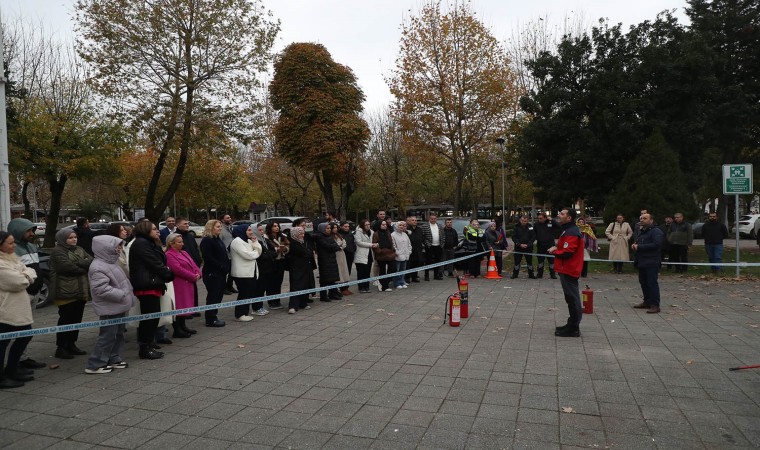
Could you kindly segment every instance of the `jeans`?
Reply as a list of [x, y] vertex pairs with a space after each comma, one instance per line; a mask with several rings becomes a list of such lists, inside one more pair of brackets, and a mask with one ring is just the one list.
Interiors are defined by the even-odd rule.
[[580, 324], [582, 317], [582, 303], [579, 288], [578, 278], [561, 273], [559, 275], [564, 295], [564, 297], [568, 307], [569, 315], [568, 324], [576, 327]]
[[[400, 261], [396, 260], [395, 263], [395, 272], [401, 272], [407, 269], [408, 261]], [[394, 286], [397, 287], [402, 286], [406, 284], [404, 280], [404, 275], [397, 275], [393, 277], [394, 282]]]
[[658, 279], [659, 267], [655, 266], [650, 266], [646, 267], [638, 267], [639, 275], [639, 281], [641, 286], [643, 297], [643, 303], [647, 304], [647, 305], [659, 307], [660, 305], [660, 293]]
[[[87, 362], [86, 367], [93, 370], [110, 364], [114, 364], [123, 361], [124, 345], [124, 336], [125, 324], [118, 324], [100, 327], [100, 331], [93, 350]], [[127, 313], [119, 313], [121, 314], [100, 316], [100, 320], [105, 320], [124, 317]]]
[[[710, 263], [722, 263], [723, 244], [705, 244], [705, 249]], [[717, 271], [721, 271], [721, 266], [715, 265], [717, 266], [711, 266], [712, 270]]]

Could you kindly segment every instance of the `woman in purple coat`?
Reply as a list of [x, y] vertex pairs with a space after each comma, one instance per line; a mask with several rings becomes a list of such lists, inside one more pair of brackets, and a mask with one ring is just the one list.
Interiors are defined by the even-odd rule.
[[[182, 309], [194, 307], [195, 289], [195, 284], [201, 277], [201, 271], [190, 255], [186, 251], [182, 250], [184, 243], [182, 235], [173, 232], [166, 237], [166, 251], [167, 265], [175, 275], [173, 282], [175, 297], [175, 309]], [[173, 324], [174, 331], [173, 338], [188, 338], [198, 331], [190, 329], [186, 326], [186, 319], [193, 316], [189, 314], [177, 315]]]

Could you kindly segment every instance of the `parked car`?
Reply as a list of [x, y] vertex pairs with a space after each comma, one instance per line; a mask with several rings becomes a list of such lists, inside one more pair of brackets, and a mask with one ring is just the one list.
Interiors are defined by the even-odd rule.
[[[260, 225], [266, 225], [270, 223], [277, 222], [280, 226], [282, 231], [291, 228], [293, 222], [297, 219], [306, 219], [305, 228], [304, 226], [306, 232], [309, 233], [313, 231], [313, 225], [311, 221], [307, 218], [302, 216], [283, 216], [279, 217], [269, 217], [255, 224], [257, 228]], [[241, 223], [245, 221], [238, 221], [239, 222]]]
[[[464, 237], [464, 230], [469, 224], [472, 218], [462, 217], [438, 217], [438, 223], [445, 224], [445, 220], [452, 219], [452, 228], [456, 230], [459, 236], [460, 242]], [[491, 221], [487, 219], [477, 219], [480, 225], [480, 229], [485, 230]]]
[[[189, 233], [195, 237], [202, 237], [205, 227], [189, 220]], [[166, 228], [166, 223], [167, 222], [163, 221], [159, 223], [159, 229]]]
[[39, 252], [40, 268], [38, 275], [42, 280], [42, 284], [39, 291], [35, 294], [30, 296], [30, 300], [32, 305], [35, 309], [44, 307], [51, 303], [52, 300], [49, 295], [49, 281], [50, 277], [49, 262], [49, 254], [41, 251]]
[[[738, 221], [738, 232], [740, 236], [747, 236], [753, 239], [756, 239], [760, 230], [760, 214], [751, 214], [749, 215], [745, 215], [740, 217]], [[737, 232], [737, 227], [735, 226], [732, 231], [735, 233]]]
[[44, 222], [40, 222], [36, 223], [33, 224], [36, 228], [35, 232], [35, 236], [40, 237], [44, 237], [46, 229], [46, 223]]

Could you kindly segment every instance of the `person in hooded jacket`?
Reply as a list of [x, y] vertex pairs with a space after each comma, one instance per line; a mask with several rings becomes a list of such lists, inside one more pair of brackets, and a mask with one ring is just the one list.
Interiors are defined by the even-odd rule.
[[[251, 299], [261, 295], [259, 286], [262, 282], [260, 279], [257, 261], [262, 253], [262, 248], [253, 231], [253, 225], [242, 224], [234, 227], [232, 233], [233, 239], [230, 245], [231, 269], [231, 275], [237, 287], [238, 293], [237, 300]], [[246, 322], [253, 320], [251, 313], [251, 303], [236, 306], [234, 312], [237, 321]]]
[[[166, 264], [166, 256], [162, 249], [157, 227], [149, 221], [141, 221], [135, 225], [133, 230], [134, 238], [131, 243], [128, 258], [130, 277], [134, 293], [140, 303], [140, 314], [156, 313], [161, 311], [160, 298], [166, 291], [166, 283], [173, 281], [175, 275]], [[141, 320], [138, 326], [137, 337], [139, 345], [139, 358], [151, 360], [163, 358], [164, 353], [157, 351], [155, 341], [159, 318]]]
[[[332, 236], [332, 229], [331, 224], [325, 222], [318, 224], [318, 232], [315, 236], [316, 251], [318, 260], [320, 287], [324, 287], [331, 286], [338, 282], [340, 278], [336, 254], [340, 249], [338, 244]], [[329, 295], [327, 290], [320, 291], [320, 301], [327, 302], [340, 299], [339, 293], [337, 288], [330, 288]]]
[[[32, 309], [26, 289], [36, 279], [37, 275], [33, 269], [24, 265], [15, 253], [15, 241], [13, 235], [0, 230], [0, 333], [30, 330], [33, 322]], [[32, 337], [15, 338], [10, 346], [6, 365], [6, 351], [11, 340], [0, 340], [0, 389], [14, 388], [23, 386], [25, 381], [32, 381], [34, 372], [30, 368], [20, 367], [20, 360], [25, 349]]]
[[[137, 303], [132, 286], [125, 272], [118, 264], [119, 258], [123, 249], [123, 239], [108, 235], [93, 237], [92, 246], [94, 259], [88, 270], [88, 277], [92, 299], [92, 305], [100, 320], [106, 320], [125, 317], [133, 305]], [[129, 365], [124, 360], [125, 324], [116, 324], [101, 327], [93, 350], [86, 364], [85, 373], [90, 374], [102, 374], [109, 373], [115, 369], [125, 369]]]
[[[290, 228], [290, 250], [286, 256], [289, 266], [289, 286], [291, 292], [303, 290], [313, 289], [315, 285], [313, 273], [314, 267], [314, 258], [312, 250], [308, 247], [304, 228], [297, 226]], [[300, 309], [310, 309], [308, 302], [309, 294], [302, 294], [289, 297], [288, 313], [293, 314]]]
[[[197, 281], [202, 277], [200, 269], [188, 252], [184, 251], [184, 241], [183, 236], [177, 233], [170, 233], [165, 237], [167, 266], [176, 275], [172, 281], [175, 297], [175, 309], [185, 309], [194, 307]], [[173, 323], [173, 338], [188, 338], [198, 332], [187, 327], [186, 320], [193, 316], [190, 314], [177, 314]]]
[[[93, 258], [77, 245], [77, 234], [70, 228], [63, 228], [56, 233], [56, 245], [50, 254], [50, 294], [58, 307], [59, 319], [57, 325], [77, 324], [82, 321], [85, 306], [90, 297], [87, 273]], [[74, 355], [86, 355], [87, 353], [76, 346], [79, 330], [59, 332], [56, 337], [57, 349], [54, 357], [61, 359], [72, 359]]]

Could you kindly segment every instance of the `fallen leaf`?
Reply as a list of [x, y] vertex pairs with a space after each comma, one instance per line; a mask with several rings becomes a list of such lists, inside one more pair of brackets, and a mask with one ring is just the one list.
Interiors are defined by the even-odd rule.
[[386, 310], [382, 309], [376, 309], [376, 312], [383, 312]]
[[573, 413], [576, 411], [571, 407], [562, 407], [561, 410], [564, 413]]
[[487, 317], [481, 317], [481, 319], [483, 319], [487, 320], [489, 318]]
[[692, 360], [688, 360], [686, 363], [686, 365], [691, 365], [695, 362]]
[[50, 364], [49, 367], [49, 369], [54, 370], [59, 368], [61, 366], [58, 364]]
[[752, 328], [758, 328], [758, 325], [752, 324], [748, 325]]
[[548, 310], [546, 311], [555, 311], [559, 309], [555, 307], [551, 307], [546, 309]]
[[348, 303], [344, 304], [344, 306], [353, 306], [355, 305], [351, 303]]
[[237, 344], [237, 348], [245, 348], [245, 345], [243, 344]]
[[434, 315], [432, 317], [431, 315], [431, 320], [440, 320], [441, 318], [440, 316]]
[[392, 313], [387, 313], [388, 316], [393, 316], [396, 314]]

